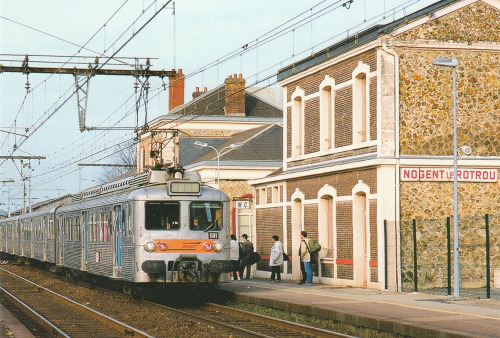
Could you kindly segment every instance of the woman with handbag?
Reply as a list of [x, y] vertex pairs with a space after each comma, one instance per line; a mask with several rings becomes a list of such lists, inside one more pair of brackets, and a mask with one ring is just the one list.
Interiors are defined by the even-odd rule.
[[270, 281], [272, 282], [276, 281], [277, 282], [281, 281], [281, 276], [280, 274], [281, 266], [283, 263], [283, 244], [279, 241], [279, 237], [277, 235], [273, 235], [272, 238], [273, 242], [273, 246], [271, 249], [270, 259], [269, 266], [271, 266], [272, 270]]

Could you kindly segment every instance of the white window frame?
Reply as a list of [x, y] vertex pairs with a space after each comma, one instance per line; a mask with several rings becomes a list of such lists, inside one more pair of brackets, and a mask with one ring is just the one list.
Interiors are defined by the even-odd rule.
[[353, 135], [353, 145], [370, 141], [370, 120], [369, 116], [370, 108], [370, 76], [370, 67], [360, 61], [358, 65], [352, 73], [353, 93], [353, 129], [352, 127]]
[[324, 79], [321, 83], [319, 88], [320, 106], [320, 151], [326, 151], [335, 147], [334, 108], [335, 86], [335, 80], [329, 76], [327, 74]]
[[304, 122], [304, 104], [305, 92], [298, 86], [292, 95], [291, 100], [291, 137], [292, 157], [297, 157], [304, 154]]

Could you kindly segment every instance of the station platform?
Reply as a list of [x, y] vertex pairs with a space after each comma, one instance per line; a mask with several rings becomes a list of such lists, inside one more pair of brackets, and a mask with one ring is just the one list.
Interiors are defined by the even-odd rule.
[[0, 303], [0, 338], [8, 337], [11, 338], [27, 338], [34, 337], [26, 327], [21, 323]]
[[439, 296], [421, 293], [400, 293], [360, 288], [344, 287], [338, 287], [321, 284], [314, 284], [310, 286], [299, 285], [294, 281], [271, 282], [261, 279], [248, 279], [221, 284], [221, 289], [232, 293], [232, 299], [256, 304], [335, 320], [358, 326], [410, 337], [500, 337], [500, 299], [471, 299], [463, 298], [455, 299], [450, 296]]

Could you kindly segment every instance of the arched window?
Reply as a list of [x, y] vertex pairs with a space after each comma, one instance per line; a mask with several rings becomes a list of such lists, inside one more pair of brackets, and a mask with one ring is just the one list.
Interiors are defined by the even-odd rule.
[[358, 66], [353, 73], [353, 143], [355, 144], [369, 141], [369, 81], [368, 77], [369, 71], [369, 66], [360, 62]]
[[330, 149], [334, 147], [334, 87], [334, 80], [327, 75], [320, 85], [320, 150], [326, 150]]
[[297, 88], [292, 96], [292, 100], [291, 133], [292, 141], [291, 139], [292, 153], [292, 157], [296, 157], [303, 154], [304, 132], [304, 108], [303, 110], [304, 102], [303, 104], [304, 91], [298, 87]]
[[362, 287], [367, 285], [370, 279], [369, 263], [370, 255], [370, 236], [368, 198], [370, 191], [369, 187], [360, 180], [357, 185], [353, 188], [353, 254], [354, 266], [353, 273], [354, 285]]
[[335, 258], [336, 238], [336, 222], [335, 201], [337, 194], [336, 189], [329, 185], [325, 184], [318, 192], [318, 237], [323, 248], [321, 257], [322, 256]]

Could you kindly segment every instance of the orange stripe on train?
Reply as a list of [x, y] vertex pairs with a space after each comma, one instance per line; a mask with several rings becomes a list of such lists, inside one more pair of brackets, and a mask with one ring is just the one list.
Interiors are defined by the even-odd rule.
[[154, 253], [214, 253], [213, 244], [216, 240], [208, 239], [156, 239], [154, 241], [157, 247]]

